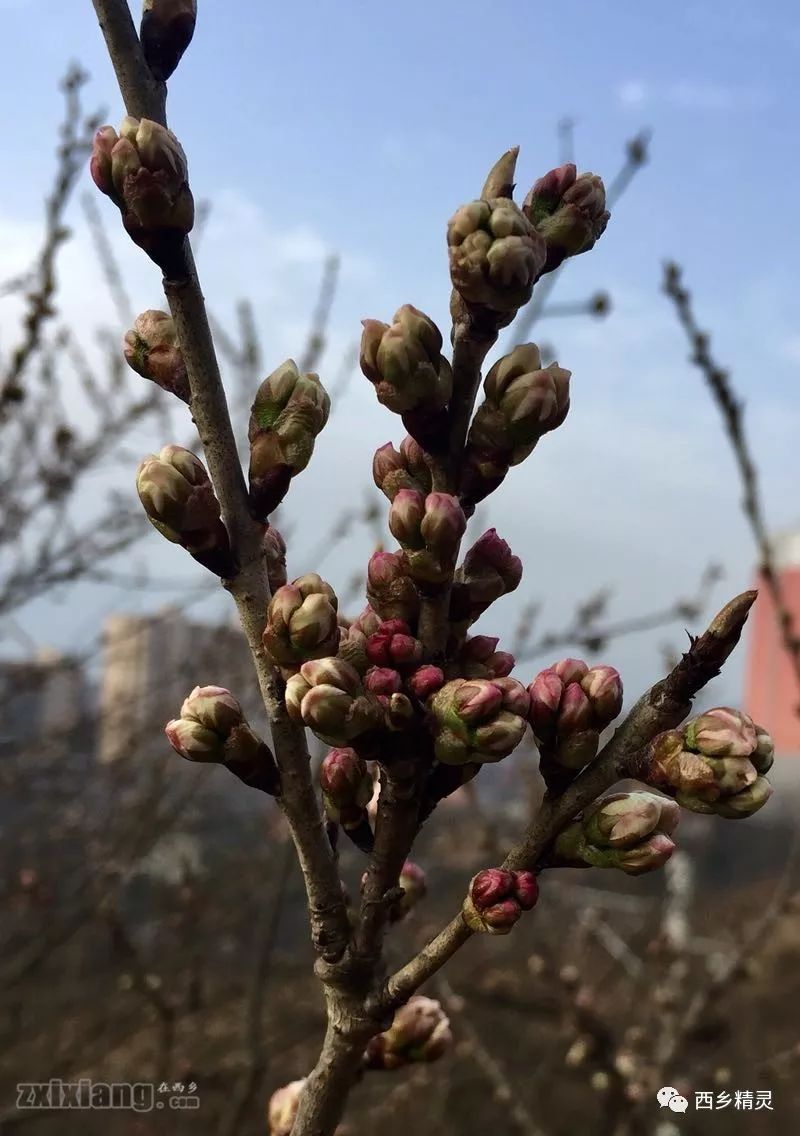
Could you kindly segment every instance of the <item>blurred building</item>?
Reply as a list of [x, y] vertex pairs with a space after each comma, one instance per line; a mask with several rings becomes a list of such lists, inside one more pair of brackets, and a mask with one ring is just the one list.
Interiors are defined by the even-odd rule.
[[[759, 597], [750, 617], [746, 664], [744, 710], [756, 721], [766, 726], [773, 735], [777, 755], [800, 757], [800, 689], [792, 662], [783, 644], [779, 620], [771, 593], [763, 580], [757, 580], [755, 586], [759, 587]], [[800, 635], [800, 527], [777, 535], [773, 542], [774, 561], [787, 607], [793, 621], [795, 635]]]
[[77, 733], [84, 739], [86, 752], [91, 748], [91, 722], [89, 693], [84, 670], [79, 660], [45, 649], [39, 652], [35, 658], [23, 661], [7, 660], [0, 662], [0, 754], [4, 755], [42, 746], [46, 740], [49, 748], [59, 740], [73, 747]]
[[98, 758], [103, 763], [115, 761], [152, 746], [155, 741], [163, 751], [163, 728], [166, 721], [177, 716], [183, 700], [195, 685], [220, 685], [230, 688], [242, 704], [246, 713], [257, 721], [262, 712], [249, 652], [242, 631], [231, 625], [213, 626], [191, 622], [175, 607], [148, 615], [114, 614], [104, 624], [104, 653], [100, 689]]

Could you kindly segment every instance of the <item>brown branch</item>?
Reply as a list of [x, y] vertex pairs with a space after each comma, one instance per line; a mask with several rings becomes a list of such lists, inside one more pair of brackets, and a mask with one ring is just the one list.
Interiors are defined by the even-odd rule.
[[757, 470], [745, 436], [742, 403], [737, 399], [731, 386], [729, 373], [716, 363], [710, 352], [709, 336], [699, 329], [693, 310], [691, 294], [684, 285], [680, 266], [669, 262], [664, 269], [663, 289], [674, 303], [679, 322], [686, 334], [692, 349], [691, 361], [701, 372], [721, 413], [726, 434], [733, 450], [743, 489], [742, 508], [753, 534], [760, 556], [760, 571], [772, 598], [776, 611], [782, 641], [800, 688], [800, 639], [776, 569], [760, 494]]
[[[234, 600], [251, 651], [263, 699], [270, 718], [275, 754], [282, 778], [281, 804], [288, 818], [306, 884], [315, 947], [322, 956], [333, 959], [342, 955], [349, 937], [349, 926], [338, 873], [326, 835], [310, 777], [304, 730], [290, 721], [284, 707], [280, 680], [266, 658], [261, 639], [270, 594], [261, 554], [262, 530], [250, 514], [247, 493], [200, 284], [187, 239], [173, 277], [163, 282], [186, 365], [191, 393], [191, 409], [203, 446], [224, 520], [241, 569], [226, 585]], [[147, 67], [125, 0], [93, 0], [128, 112], [166, 125], [164, 88], [154, 80]]]
[[[644, 749], [656, 735], [680, 724], [690, 711], [693, 698], [716, 675], [738, 642], [756, 593], [750, 590], [735, 598], [714, 618], [705, 633], [693, 641], [690, 648], [669, 675], [641, 697], [597, 757], [559, 798], [546, 798], [535, 821], [510, 851], [502, 867], [513, 870], [532, 869], [540, 866], [550, 844], [572, 818], [615, 783], [623, 778], [641, 776]], [[459, 913], [419, 954], [388, 980], [381, 999], [383, 1005], [396, 1006], [405, 1002], [415, 990], [436, 973], [472, 935]]]

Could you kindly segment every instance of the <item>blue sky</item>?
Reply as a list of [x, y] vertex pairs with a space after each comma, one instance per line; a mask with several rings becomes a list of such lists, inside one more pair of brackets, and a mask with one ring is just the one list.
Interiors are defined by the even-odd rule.
[[[534, 337], [556, 345], [559, 361], [574, 372], [571, 416], [502, 487], [491, 518], [527, 561], [526, 597], [546, 597], [549, 625], [563, 621], [576, 601], [601, 583], [618, 587], [617, 612], [645, 610], [692, 588], [704, 564], [716, 555], [729, 574], [717, 597], [748, 585], [753, 557], [731, 461], [707, 395], [686, 363], [686, 348], [659, 288], [661, 261], [672, 256], [684, 264], [701, 316], [748, 407], [749, 433], [762, 467], [769, 517], [777, 528], [800, 521], [797, 380], [800, 359], [797, 111], [800, 10], [788, 0], [751, 5], [734, 0], [659, 5], [623, 0], [605, 6], [569, 0], [555, 7], [506, 0], [391, 4], [308, 2], [289, 5], [201, 0], [197, 37], [171, 83], [170, 122], [188, 152], [194, 193], [215, 203], [200, 257], [205, 293], [223, 318], [246, 293], [256, 304], [270, 367], [301, 350], [322, 257], [331, 249], [344, 257], [326, 368], [332, 373], [364, 315], [387, 319], [402, 302], [413, 302], [445, 325], [448, 294], [444, 227], [455, 206], [475, 195], [490, 164], [508, 145], [520, 143], [519, 191], [559, 160], [555, 125], [564, 114], [574, 118], [576, 161], [610, 179], [619, 166], [624, 140], [641, 127], [653, 128], [652, 160], [620, 203], [597, 250], [573, 262], [558, 287], [558, 300], [579, 299], [602, 287], [612, 294], [615, 309], [606, 321], [543, 320]], [[14, 114], [4, 122], [5, 176], [0, 184], [0, 250], [3, 278], [24, 266], [36, 243], [61, 107], [56, 80], [73, 58], [93, 74], [86, 101], [104, 105], [115, 123], [122, 111], [90, 0], [2, 0], [5, 89], [16, 91]], [[369, 459], [376, 445], [403, 434], [363, 381], [355, 381], [320, 442], [317, 460], [291, 491], [288, 511], [307, 514], [289, 565], [304, 572], [313, 529], [369, 484]], [[64, 647], [80, 645], [97, 611], [156, 600], [81, 589], [71, 601], [33, 605], [18, 617], [27, 629]], [[111, 316], [76, 210], [76, 244], [64, 261], [65, 313], [89, 328]], [[611, 658], [629, 668], [632, 694], [656, 674], [660, 640], [681, 641], [673, 634], [620, 644]], [[120, 238], [116, 243], [137, 307], [160, 306], [156, 270]], [[193, 567], [153, 540], [136, 553], [196, 583]], [[514, 620], [508, 600], [489, 624], [506, 631]], [[348, 574], [339, 552], [328, 563], [335, 584]], [[0, 309], [2, 341], [15, 316], [8, 303]], [[371, 540], [361, 533], [348, 548], [366, 557]], [[169, 439], [145, 437], [143, 452]]]

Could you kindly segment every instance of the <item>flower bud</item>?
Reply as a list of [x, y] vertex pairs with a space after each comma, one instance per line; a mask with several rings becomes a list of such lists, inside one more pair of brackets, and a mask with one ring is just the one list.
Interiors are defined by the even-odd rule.
[[538, 881], [532, 872], [515, 872], [497, 868], [480, 871], [470, 882], [468, 894], [462, 909], [464, 921], [474, 931], [497, 935], [509, 933], [523, 912], [533, 908], [538, 898]]
[[430, 704], [437, 760], [447, 764], [483, 763], [499, 760], [511, 753], [521, 741], [526, 728], [526, 718], [511, 708], [520, 705], [519, 686], [526, 711], [528, 703], [524, 688], [510, 679], [489, 680], [481, 679], [471, 680], [457, 679], [445, 684], [432, 698]]
[[679, 804], [695, 812], [712, 813], [731, 819], [751, 815], [764, 805], [773, 791], [763, 775], [772, 764], [774, 746], [771, 737], [746, 715], [731, 708], [717, 707], [687, 722], [682, 729], [667, 731], [655, 737], [648, 750], [647, 782], [675, 797]]
[[447, 232], [451, 279], [455, 289], [467, 303], [484, 306], [495, 312], [507, 314], [515, 311], [528, 302], [536, 279], [545, 263], [546, 245], [521, 211], [509, 198], [496, 198], [489, 200], [477, 200], [461, 207], [450, 220]]
[[426, 876], [424, 871], [418, 864], [406, 859], [398, 880], [398, 886], [402, 889], [403, 893], [401, 897], [393, 902], [389, 910], [389, 920], [394, 923], [403, 919], [423, 900], [427, 892]]
[[184, 758], [197, 762], [223, 764], [243, 782], [272, 795], [279, 795], [280, 782], [277, 766], [269, 747], [249, 728], [239, 703], [227, 689], [214, 686], [201, 687], [197, 686], [183, 702], [179, 718], [166, 723], [165, 732], [172, 748]]
[[542, 271], [551, 272], [567, 258], [590, 250], [605, 230], [610, 215], [606, 209], [606, 197], [603, 182], [597, 175], [585, 173], [578, 176], [575, 165], [569, 163], [551, 171], [533, 185], [524, 202], [521, 210], [546, 242], [546, 258]]
[[426, 315], [411, 305], [404, 305], [395, 313], [391, 326], [375, 320], [363, 320], [360, 360], [362, 372], [374, 385], [379, 402], [397, 413], [421, 410], [436, 411], [446, 406], [452, 393], [452, 374], [449, 362], [441, 354], [443, 342], [439, 329]]
[[305, 469], [311, 459], [316, 438], [327, 422], [330, 409], [330, 400], [316, 373], [300, 373], [294, 360], [289, 359], [274, 372], [259, 386], [251, 410], [248, 433], [250, 448], [249, 482], [251, 503], [257, 515], [263, 519], [276, 509], [288, 489], [290, 480]]
[[522, 577], [522, 564], [520, 558], [512, 554], [507, 542], [498, 536], [495, 529], [490, 529], [479, 538], [466, 554], [462, 567], [458, 570], [451, 598], [451, 619], [454, 623], [462, 625], [464, 630], [482, 614], [496, 600], [516, 589]]
[[475, 636], [466, 641], [459, 654], [459, 669], [464, 678], [496, 678], [508, 676], [515, 665], [514, 656], [507, 652], [497, 652], [496, 648], [499, 641], [496, 637], [482, 636]]
[[92, 177], [99, 189], [110, 197], [120, 210], [124, 226], [130, 237], [166, 272], [174, 271], [183, 247], [184, 239], [194, 225], [194, 201], [188, 185], [188, 172], [185, 153], [173, 133], [152, 120], [127, 117], [123, 122], [118, 136], [111, 127], [103, 127], [96, 133], [90, 167]]
[[145, 59], [156, 80], [165, 81], [172, 75], [193, 37], [197, 13], [197, 0], [144, 0], [140, 32], [140, 39]]
[[411, 489], [399, 489], [395, 495], [389, 513], [388, 525], [391, 533], [404, 548], [420, 549], [425, 547], [425, 541], [421, 533], [421, 524], [425, 515], [426, 499], [422, 493]]
[[340, 632], [337, 619], [338, 601], [331, 587], [317, 575], [311, 573], [277, 589], [269, 604], [263, 638], [264, 647], [272, 663], [285, 669], [297, 669], [301, 663], [335, 654], [339, 644]]
[[223, 578], [230, 578], [236, 574], [237, 568], [225, 527], [221, 519], [220, 508], [205, 467], [193, 453], [179, 446], [167, 445], [156, 455], [150, 455], [141, 462], [136, 475], [137, 492], [150, 522], [167, 540], [181, 545], [202, 565]]
[[432, 492], [426, 498], [424, 504], [424, 516], [421, 523], [421, 532], [425, 547], [448, 563], [454, 560], [462, 537], [466, 529], [466, 518], [457, 498], [446, 493]]
[[186, 367], [178, 341], [174, 322], [168, 313], [155, 310], [148, 310], [137, 317], [133, 328], [127, 332], [124, 338], [124, 356], [129, 366], [137, 373], [188, 404], [191, 397]]
[[684, 735], [687, 748], [708, 757], [748, 757], [755, 751], [757, 742], [755, 724], [748, 716], [734, 709], [719, 707], [706, 712], [693, 719], [685, 726]]
[[391, 502], [400, 489], [412, 490], [424, 496], [431, 490], [431, 481], [430, 472], [425, 468], [426, 475], [421, 481], [412, 473], [402, 450], [396, 450], [390, 441], [376, 451], [373, 460], [373, 478], [376, 485]]
[[622, 702], [622, 684], [618, 671], [608, 666], [589, 667], [582, 660], [567, 658], [542, 671], [529, 686], [530, 704], [529, 720], [544, 762], [557, 764], [572, 770], [582, 769], [596, 755], [601, 731], [618, 715]]
[[400, 691], [402, 684], [401, 676], [396, 670], [386, 667], [372, 666], [366, 673], [364, 680], [364, 689], [377, 695], [389, 696]]
[[372, 777], [364, 760], [351, 748], [334, 748], [329, 751], [322, 763], [319, 776], [327, 815], [330, 820], [340, 823], [345, 827], [361, 821], [372, 796], [373, 786]]
[[642, 874], [661, 867], [671, 856], [675, 846], [670, 837], [678, 823], [680, 811], [674, 803], [665, 798], [642, 792], [612, 794], [594, 802], [579, 819], [565, 828], [556, 839], [553, 854], [553, 866], [616, 868], [630, 875]]
[[373, 610], [386, 620], [397, 618], [410, 621], [416, 620], [420, 604], [419, 594], [409, 574], [408, 561], [403, 553], [376, 552], [369, 559], [367, 573], [367, 597]]
[[270, 591], [273, 594], [287, 583], [286, 560], [286, 544], [280, 532], [273, 525], [268, 525], [265, 530], [262, 547]]
[[443, 686], [445, 680], [443, 671], [435, 666], [426, 664], [414, 671], [407, 681], [407, 686], [420, 701], [424, 702]]
[[413, 995], [408, 1002], [396, 1011], [391, 1027], [387, 1031], [372, 1038], [368, 1044], [364, 1057], [365, 1067], [372, 1069], [393, 1070], [413, 1062], [431, 1062], [443, 1056], [452, 1045], [452, 1036], [448, 1019], [439, 1002], [421, 995]]
[[306, 1077], [289, 1083], [275, 1091], [270, 1098], [268, 1106], [268, 1119], [269, 1131], [268, 1136], [290, 1136], [296, 1120], [299, 1108], [300, 1100], [306, 1084]]
[[483, 463], [488, 459], [497, 467], [517, 465], [529, 455], [541, 437], [562, 424], [569, 409], [569, 387], [570, 373], [554, 363], [542, 369], [539, 351], [535, 344], [522, 344], [501, 359], [490, 369], [484, 382], [485, 401], [478, 407], [469, 432], [466, 463]]
[[392, 619], [381, 623], [377, 630], [366, 639], [366, 653], [369, 660], [378, 667], [391, 667], [403, 670], [416, 667], [422, 659], [422, 644], [412, 636], [408, 624], [398, 619]]
[[341, 659], [326, 658], [303, 663], [299, 671], [288, 680], [285, 693], [285, 702], [288, 714], [295, 721], [302, 722], [327, 744], [338, 747], [345, 746], [354, 739], [381, 726], [383, 717], [380, 706], [372, 696], [364, 693], [358, 672]]

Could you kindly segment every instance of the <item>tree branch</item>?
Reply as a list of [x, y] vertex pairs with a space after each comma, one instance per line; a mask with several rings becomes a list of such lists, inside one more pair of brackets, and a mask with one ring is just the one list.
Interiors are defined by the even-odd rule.
[[[660, 681], [641, 697], [597, 757], [559, 798], [546, 797], [536, 820], [509, 852], [502, 867], [511, 870], [532, 870], [539, 867], [550, 844], [571, 819], [621, 778], [642, 776], [644, 752], [649, 742], [661, 732], [677, 727], [690, 712], [692, 699], [716, 675], [738, 642], [749, 612], [757, 593], [749, 590], [735, 598], [714, 618], [705, 633], [693, 641], [689, 650], [666, 678]], [[402, 1004], [469, 940], [472, 933], [458, 914], [419, 954], [389, 979], [379, 1000], [380, 1005], [394, 1007]]]

